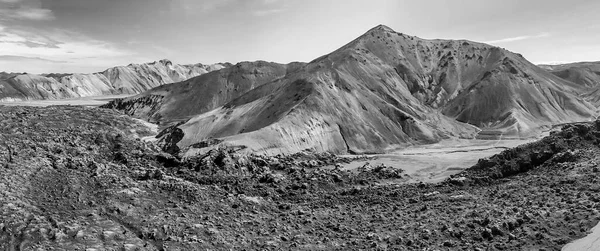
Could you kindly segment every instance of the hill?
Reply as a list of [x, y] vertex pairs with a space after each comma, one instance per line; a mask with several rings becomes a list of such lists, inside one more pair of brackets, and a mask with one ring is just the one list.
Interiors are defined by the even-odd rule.
[[156, 62], [141, 64], [131, 64], [127, 66], [121, 66], [110, 68], [102, 72], [90, 74], [48, 74], [40, 75], [23, 73], [23, 74], [6, 73], [0, 74], [0, 101], [15, 101], [49, 99], [58, 99], [115, 94], [136, 94], [161, 85], [181, 81], [204, 74], [210, 71], [221, 69], [230, 64], [204, 65], [200, 64], [190, 65], [182, 65], [174, 64], [168, 60], [161, 60]]
[[556, 76], [579, 85], [587, 90], [584, 96], [597, 107], [600, 106], [600, 62], [576, 62], [578, 63], [573, 63], [557, 65], [541, 65], [540, 67], [546, 69]]
[[379, 152], [412, 144], [431, 143], [450, 137], [474, 137], [480, 129], [514, 137], [526, 137], [535, 135], [548, 125], [591, 119], [595, 113], [595, 107], [578, 95], [582, 92], [581, 86], [553, 75], [529, 62], [520, 55], [494, 46], [463, 40], [428, 40], [395, 32], [386, 26], [379, 25], [340, 49], [305, 64], [269, 66], [265, 74], [258, 68], [263, 62], [244, 63], [253, 66], [244, 71], [236, 72], [229, 68], [182, 82], [164, 86], [124, 100], [115, 101], [107, 106], [126, 110], [130, 114], [160, 123], [163, 127], [172, 126], [162, 134], [166, 144], [183, 148], [191, 154], [215, 142], [245, 146], [248, 150], [272, 154], [307, 150], [360, 153]]

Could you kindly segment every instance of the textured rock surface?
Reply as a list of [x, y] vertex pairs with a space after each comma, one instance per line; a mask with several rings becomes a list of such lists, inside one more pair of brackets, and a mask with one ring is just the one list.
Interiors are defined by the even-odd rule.
[[600, 173], [597, 164], [600, 160], [600, 122], [570, 125], [538, 142], [512, 149], [482, 161], [478, 165], [443, 182], [435, 184], [402, 184], [405, 174], [400, 170], [384, 166], [366, 167], [348, 171], [338, 165], [353, 160], [328, 154], [307, 153], [270, 157], [243, 154], [233, 149], [217, 149], [192, 158], [179, 159], [162, 152], [154, 144], [138, 140], [149, 133], [142, 125], [119, 113], [110, 110], [75, 107], [24, 108], [0, 106], [0, 246], [2, 250], [326, 250], [557, 250], [571, 240], [583, 237], [599, 221], [600, 199]]
[[[435, 142], [447, 137], [473, 137], [477, 130], [466, 123], [476, 126], [495, 136], [528, 137], [539, 133], [542, 127], [558, 123], [588, 120], [595, 115], [595, 107], [578, 95], [582, 90], [580, 85], [563, 80], [530, 63], [521, 56], [497, 47], [469, 41], [427, 40], [395, 32], [387, 27], [379, 25], [338, 50], [305, 64], [281, 65], [261, 62], [247, 63], [178, 83], [154, 89], [138, 96], [114, 102], [107, 106], [124, 110], [129, 114], [168, 126], [183, 122], [179, 127], [185, 135], [177, 145], [183, 149], [212, 138], [222, 138], [226, 144], [247, 146], [249, 150], [270, 154], [295, 152], [307, 149], [340, 152], [381, 152], [393, 148], [414, 144]], [[190, 155], [201, 150], [191, 149]]]
[[230, 64], [201, 65], [182, 65], [174, 64], [168, 60], [161, 60], [156, 62], [143, 64], [131, 64], [127, 66], [114, 67], [98, 73], [88, 74], [49, 74], [45, 75], [25, 74], [0, 74], [0, 101], [15, 101], [45, 99], [57, 99], [104, 95], [111, 94], [136, 94], [161, 85], [181, 81], [204, 74], [210, 71], [221, 69]]

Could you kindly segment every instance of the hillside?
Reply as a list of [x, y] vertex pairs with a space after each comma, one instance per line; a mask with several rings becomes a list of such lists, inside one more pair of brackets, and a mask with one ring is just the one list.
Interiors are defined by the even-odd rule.
[[402, 171], [406, 166], [366, 166], [353, 170], [344, 166], [354, 159], [325, 154], [300, 154], [281, 156], [246, 155], [226, 149], [180, 160], [162, 152], [154, 144], [138, 139], [152, 134], [145, 126], [117, 111], [73, 106], [36, 108], [0, 106], [0, 133], [0, 158], [2, 162], [0, 180], [0, 250], [330, 250], [558, 250], [570, 241], [583, 237], [598, 221], [599, 196], [600, 122], [569, 125], [538, 142], [513, 148], [486, 159], [457, 175], [437, 184], [403, 182], [410, 177]]
[[541, 65], [540, 67], [546, 69], [556, 76], [579, 85], [587, 90], [585, 97], [598, 108], [600, 105], [600, 62], [576, 62], [578, 63], [573, 63], [557, 65]]
[[200, 64], [192, 65], [182, 65], [174, 64], [168, 60], [161, 60], [156, 62], [141, 64], [131, 64], [127, 66], [121, 66], [110, 68], [102, 72], [90, 74], [49, 74], [41, 75], [22, 73], [24, 74], [0, 74], [0, 101], [15, 101], [49, 99], [58, 99], [116, 94], [136, 94], [155, 87], [169, 83], [178, 82], [216, 70], [224, 68], [229, 64], [204, 65]]
[[[248, 150], [272, 154], [306, 150], [361, 153], [383, 151], [412, 144], [431, 143], [450, 137], [474, 137], [479, 128], [506, 136], [519, 137], [533, 136], [550, 124], [587, 120], [595, 115], [595, 107], [577, 95], [582, 91], [579, 85], [564, 80], [532, 64], [518, 54], [485, 44], [462, 40], [427, 40], [398, 33], [381, 24], [338, 50], [310, 62], [262, 79], [247, 78], [236, 72], [245, 81], [236, 81], [229, 69], [201, 76], [187, 81], [154, 89], [132, 98], [112, 103], [108, 107], [124, 109], [130, 114], [166, 125], [184, 123], [165, 131], [163, 139], [169, 145], [185, 149], [202, 147], [221, 141], [231, 145], [244, 145]], [[227, 96], [224, 87], [241, 85], [251, 86]]]
[[115, 101], [110, 107], [124, 110], [131, 115], [157, 123], [169, 124], [173, 122], [185, 121], [195, 115], [203, 113], [226, 104], [232, 100], [261, 85], [283, 77], [290, 71], [294, 71], [302, 65], [302, 63], [294, 63], [286, 65], [261, 61], [255, 62], [242, 62], [230, 67], [177, 83], [161, 86], [137, 96]]

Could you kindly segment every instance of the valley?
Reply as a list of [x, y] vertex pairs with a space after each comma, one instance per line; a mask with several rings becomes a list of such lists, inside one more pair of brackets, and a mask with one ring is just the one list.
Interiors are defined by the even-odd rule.
[[[397, 182], [413, 175], [414, 163], [404, 162], [394, 168], [378, 165], [347, 169], [342, 167], [357, 161], [378, 161], [365, 156], [339, 156], [307, 152], [290, 155], [265, 156], [240, 154], [233, 149], [220, 148], [188, 159], [179, 159], [163, 152], [154, 143], [140, 140], [155, 133], [148, 126], [117, 111], [76, 106], [27, 107], [18, 106], [0, 106], [2, 164], [0, 186], [0, 248], [8, 250], [65, 249], [178, 250], [203, 249], [282, 249], [315, 250], [380, 249], [418, 250], [430, 248], [445, 250], [466, 249], [471, 250], [558, 249], [571, 241], [585, 236], [599, 220], [600, 200], [597, 195], [600, 122], [570, 124], [535, 142], [507, 149], [445, 179], [433, 183]], [[448, 143], [409, 150], [402, 153], [406, 156], [445, 152]], [[457, 151], [490, 149], [490, 141], [471, 146], [454, 144]]]
[[588, 62], [560, 65], [534, 65], [521, 55], [496, 46], [465, 40], [424, 39], [395, 31], [380, 24], [341, 47], [309, 62], [278, 63], [263, 61], [245, 61], [237, 63], [178, 65], [168, 60], [114, 67], [94, 74], [50, 74], [0, 73], [0, 250], [447, 250], [593, 250], [598, 239], [600, 216], [600, 122], [598, 118], [598, 63]]
[[343, 170], [352, 170], [366, 165], [373, 166], [385, 165], [394, 168], [400, 169], [409, 176], [394, 183], [434, 183], [441, 182], [453, 175], [457, 174], [474, 165], [481, 159], [489, 157], [511, 148], [538, 140], [540, 138], [534, 138], [526, 140], [470, 140], [466, 139], [446, 140], [435, 144], [412, 147], [383, 154], [373, 155], [365, 155], [371, 158], [367, 160], [356, 161], [343, 165]]

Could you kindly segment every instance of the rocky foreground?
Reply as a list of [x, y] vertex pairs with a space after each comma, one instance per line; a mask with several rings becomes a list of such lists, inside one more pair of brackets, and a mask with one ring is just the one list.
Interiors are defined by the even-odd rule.
[[505, 250], [536, 249], [555, 250], [572, 240], [583, 236], [600, 220], [600, 174], [597, 164], [600, 151], [600, 122], [570, 125], [538, 142], [502, 152], [439, 184], [401, 184], [406, 177], [401, 170], [380, 166], [348, 171], [335, 164], [353, 160], [332, 155], [306, 153], [287, 156], [266, 157], [236, 154], [236, 149], [214, 150], [205, 155], [181, 160], [164, 153], [156, 146], [138, 139], [151, 133], [144, 126], [126, 116], [111, 110], [74, 107], [29, 108], [25, 107], [0, 107], [0, 250], [221, 250], [226, 249], [269, 250], [291, 249], [308, 250]]

